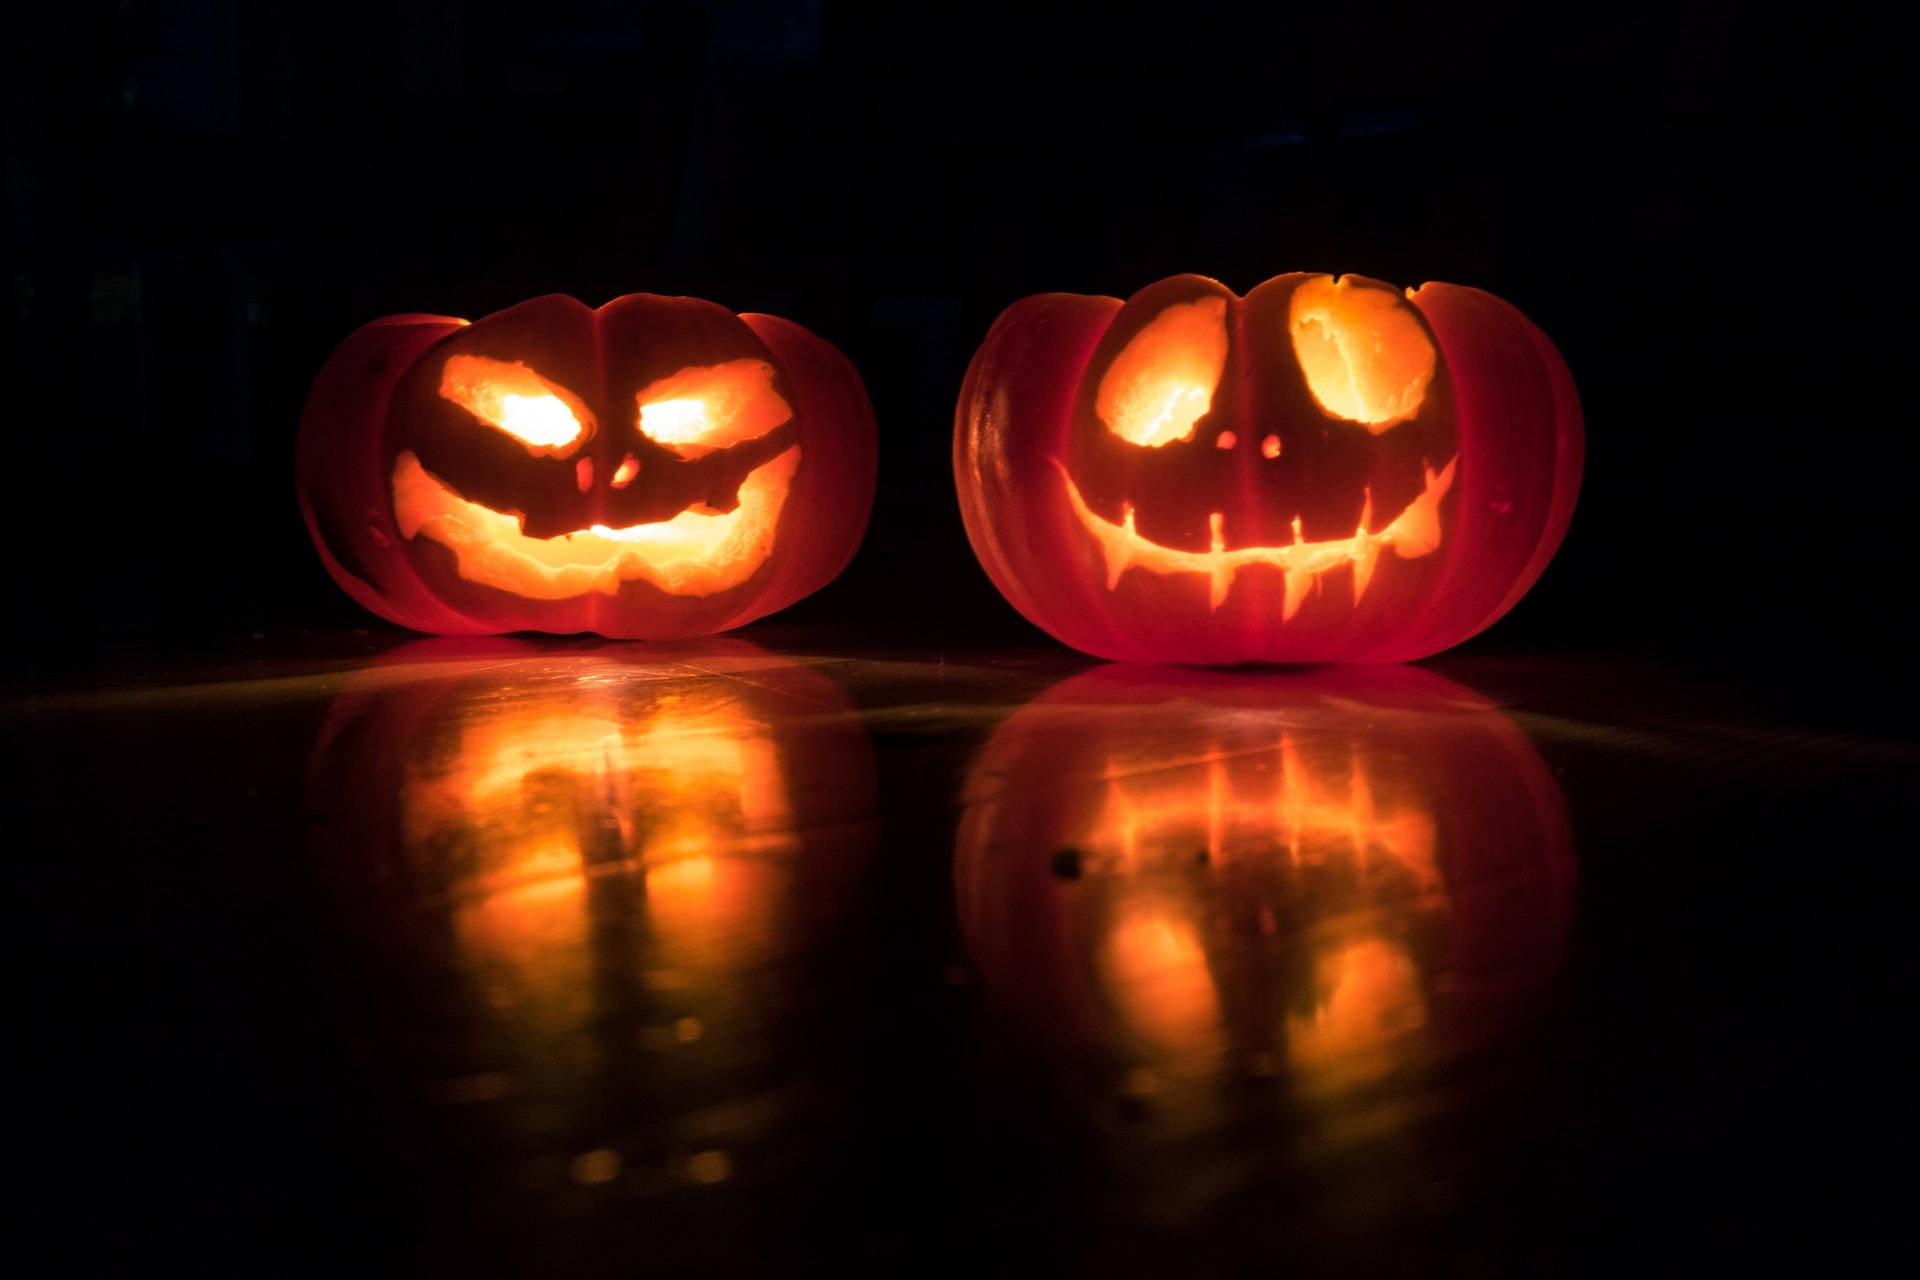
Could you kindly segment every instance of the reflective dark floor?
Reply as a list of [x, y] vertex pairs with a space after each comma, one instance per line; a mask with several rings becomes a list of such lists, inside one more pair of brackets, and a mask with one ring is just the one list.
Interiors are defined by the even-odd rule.
[[1604, 1274], [1765, 1258], [1794, 1242], [1826, 1119], [1805, 1092], [1824, 983], [1806, 963], [1807, 894], [1849, 850], [1842, 830], [1879, 832], [1914, 775], [1914, 753], [1879, 736], [1769, 716], [1659, 665], [1479, 654], [1405, 667], [1221, 675], [1095, 664], [1057, 650], [857, 652], [779, 628], [690, 647], [347, 636], [262, 641], [253, 654], [15, 695], [6, 716], [24, 762], [15, 855], [34, 932], [51, 940], [24, 993], [48, 1180], [107, 1212], [73, 1247], [112, 1263], [170, 1257], [261, 1274], [350, 1266], [383, 1274], [758, 1274], [805, 1265], [884, 1273], [1433, 1275]]

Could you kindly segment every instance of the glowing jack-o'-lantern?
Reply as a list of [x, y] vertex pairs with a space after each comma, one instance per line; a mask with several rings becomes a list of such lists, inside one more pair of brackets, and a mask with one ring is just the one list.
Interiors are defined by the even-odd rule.
[[997, 587], [1026, 617], [1067, 644], [1110, 659], [1185, 663], [1403, 661], [1435, 653], [1480, 631], [1511, 607], [1539, 575], [1565, 533], [1579, 484], [1584, 436], [1572, 381], [1549, 340], [1511, 306], [1479, 290], [1435, 283], [1402, 293], [1373, 280], [1296, 273], [1272, 278], [1242, 298], [1202, 276], [1174, 276], [1121, 300], [1058, 293], [1027, 298], [1003, 312], [972, 362], [957, 408], [954, 465], [962, 513], [977, 556]]
[[775, 316], [733, 314], [698, 299], [633, 294], [594, 310], [561, 294], [534, 299], [474, 323], [434, 316], [393, 316], [356, 330], [324, 366], [307, 401], [297, 453], [302, 514], [330, 575], [355, 599], [381, 616], [419, 630], [460, 635], [535, 629], [669, 641], [722, 631], [786, 606], [832, 580], [850, 559], [865, 528], [875, 489], [875, 427], [863, 386], [845, 357], [817, 337]]
[[[766, 1102], [728, 1109], [693, 1141], [675, 1127], [683, 1117], [776, 1087], [769, 1069], [791, 1069], [812, 1033], [809, 976], [830, 944], [875, 834], [873, 761], [864, 731], [839, 690], [821, 674], [736, 641], [711, 640], [677, 651], [542, 652], [517, 641], [432, 640], [406, 646], [358, 675], [331, 708], [311, 765], [316, 863], [324, 888], [354, 923], [337, 963], [352, 990], [356, 1038], [381, 1056], [381, 1073], [448, 1101], [490, 1103], [499, 1176], [596, 1183], [623, 1161], [650, 1161], [693, 1184], [722, 1180], [746, 1150], [774, 1140], [785, 1111]], [[470, 1133], [461, 1137], [463, 1164], [473, 1155]], [[653, 1128], [621, 1129], [640, 1114]]]
[[990, 739], [967, 779], [955, 870], [963, 936], [990, 985], [1071, 1056], [1090, 1055], [1129, 1089], [1152, 1091], [1248, 1077], [1277, 1078], [1295, 1097], [1330, 1098], [1376, 1082], [1409, 1063], [1438, 1060], [1482, 1042], [1558, 967], [1570, 920], [1574, 868], [1564, 800], [1538, 756], [1509, 720], [1471, 691], [1411, 667], [1347, 667], [1299, 675], [1242, 677], [1167, 669], [1105, 668], [1066, 681], [1016, 713]]

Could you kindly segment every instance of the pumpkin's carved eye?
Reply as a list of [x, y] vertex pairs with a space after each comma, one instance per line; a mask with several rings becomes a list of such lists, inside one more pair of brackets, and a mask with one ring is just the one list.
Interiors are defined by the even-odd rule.
[[443, 369], [440, 394], [486, 424], [518, 440], [533, 452], [565, 456], [586, 434], [585, 422], [590, 418], [583, 405], [568, 390], [547, 380], [523, 363], [466, 355], [453, 355]]
[[1289, 327], [1294, 351], [1311, 393], [1324, 412], [1378, 434], [1418, 414], [1435, 367], [1436, 353], [1433, 344], [1411, 307], [1397, 294], [1380, 288], [1353, 286], [1326, 276], [1303, 282], [1291, 297]]
[[1153, 448], [1193, 438], [1198, 420], [1209, 412], [1227, 355], [1226, 302], [1217, 296], [1169, 306], [1132, 337], [1108, 367], [1098, 387], [1095, 413], [1113, 434], [1130, 443]]
[[648, 385], [637, 393], [639, 432], [687, 461], [766, 434], [791, 418], [791, 407], [773, 388], [774, 368], [766, 361], [748, 358], [684, 369]]

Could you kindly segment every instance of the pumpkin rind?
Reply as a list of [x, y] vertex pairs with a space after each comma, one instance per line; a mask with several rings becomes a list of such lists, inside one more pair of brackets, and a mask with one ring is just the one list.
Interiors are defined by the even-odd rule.
[[305, 404], [296, 449], [297, 495], [305, 524], [330, 577], [357, 602], [378, 615], [411, 629], [442, 634], [482, 634], [490, 629], [438, 601], [408, 562], [388, 497], [380, 451], [394, 384], [423, 352], [467, 323], [456, 318], [413, 314], [381, 318], [353, 332], [333, 353], [316, 379]]
[[[799, 326], [768, 316], [737, 316], [702, 300], [633, 294], [594, 310], [560, 294], [534, 299], [472, 324], [445, 317], [396, 316], [367, 325], [344, 341], [319, 374], [302, 419], [297, 479], [303, 514], [329, 574], [363, 606], [406, 627], [445, 634], [590, 631], [617, 638], [675, 640], [728, 630], [792, 603], [832, 580], [846, 565], [864, 532], [876, 481], [876, 429], [863, 385], [841, 353]], [[757, 367], [760, 395], [779, 410], [727, 448], [674, 450], [642, 433], [636, 393], [706, 369], [745, 376]], [[517, 370], [522, 380], [547, 384], [585, 419], [577, 438], [554, 445], [516, 438], [485, 422], [475, 404], [448, 390], [460, 360], [470, 367]], [[736, 529], [730, 518], [756, 493], [767, 498], [743, 514], [750, 541], [698, 541], [674, 528]], [[530, 547], [556, 564], [542, 570], [522, 553]], [[670, 555], [666, 569], [645, 569], [642, 559]]]
[[[1121, 300], [1062, 294], [1035, 295], [1006, 309], [974, 357], [956, 409], [954, 468], [962, 515], [978, 559], [1002, 594], [1029, 620], [1076, 649], [1118, 660], [1211, 664], [1413, 660], [1454, 645], [1492, 624], [1532, 585], [1564, 535], [1578, 488], [1584, 435], [1571, 379], [1551, 342], [1513, 307], [1479, 290], [1434, 283], [1403, 295], [1378, 281], [1295, 274], [1269, 279], [1242, 299], [1204, 277], [1172, 277]], [[1308, 289], [1362, 299], [1392, 313], [1407, 342], [1430, 342], [1438, 357], [1416, 396], [1369, 422], [1344, 421], [1309, 395], [1297, 334], [1287, 340], [1289, 298]], [[1160, 430], [1149, 446], [1104, 436], [1100, 410], [1134, 339], [1171, 308], [1208, 296], [1222, 299], [1230, 349], [1205, 413], [1177, 439]]]

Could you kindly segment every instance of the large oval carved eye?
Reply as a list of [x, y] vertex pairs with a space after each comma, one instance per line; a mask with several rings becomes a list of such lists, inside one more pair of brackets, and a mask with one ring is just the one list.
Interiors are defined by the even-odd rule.
[[767, 361], [745, 358], [710, 366], [692, 366], [648, 385], [637, 393], [639, 432], [688, 461], [763, 435], [790, 419], [791, 407], [771, 386], [775, 371]]
[[1208, 412], [1223, 369], [1227, 353], [1226, 304], [1222, 297], [1205, 297], [1166, 308], [1133, 337], [1109, 366], [1098, 387], [1095, 412], [1111, 432], [1130, 443], [1154, 448], [1192, 439], [1197, 421]]
[[584, 436], [587, 413], [579, 400], [564, 388], [547, 380], [523, 363], [456, 354], [445, 363], [440, 389], [441, 396], [467, 410], [482, 422], [518, 440], [534, 452], [564, 454]]
[[1289, 323], [1294, 351], [1311, 393], [1325, 413], [1363, 426], [1375, 435], [1418, 414], [1434, 370], [1436, 356], [1433, 343], [1411, 309], [1396, 293], [1375, 287], [1357, 286], [1319, 276], [1300, 285], [1291, 297]]

